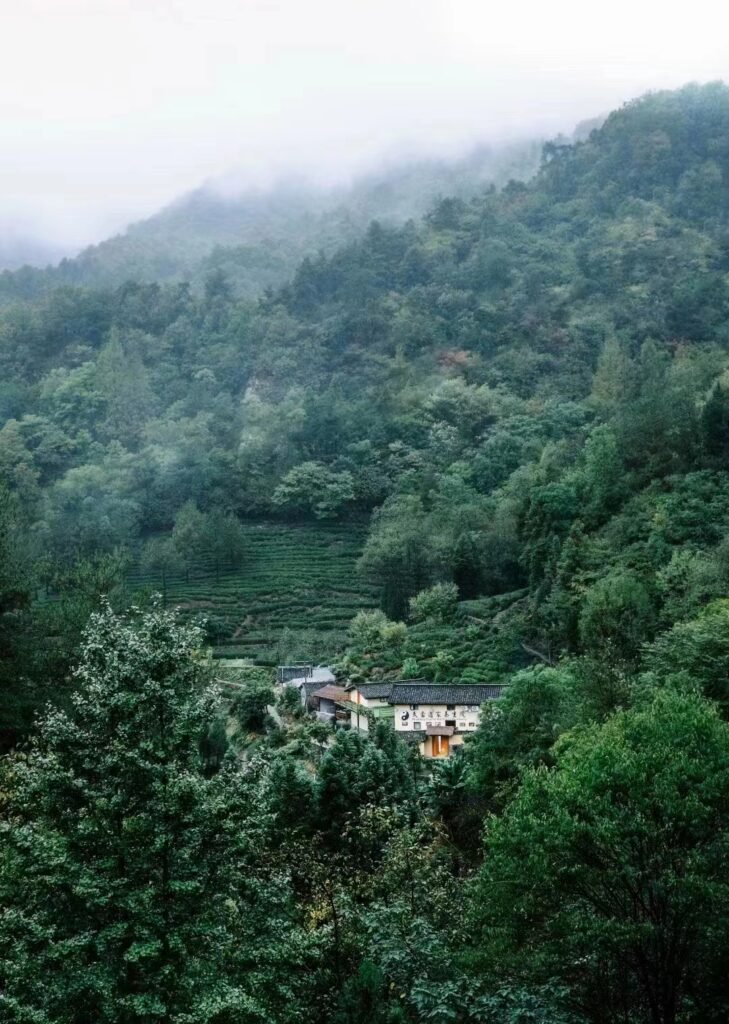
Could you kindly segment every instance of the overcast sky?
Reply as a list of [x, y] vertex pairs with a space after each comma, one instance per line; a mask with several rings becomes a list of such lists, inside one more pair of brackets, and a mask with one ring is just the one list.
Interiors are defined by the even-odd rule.
[[617, 0], [601, 5], [578, 0], [161, 0], [0, 0], [0, 225], [49, 234], [73, 246], [95, 240], [152, 211], [204, 180], [238, 166], [242, 180], [263, 184], [282, 171], [312, 172], [327, 178], [338, 177], [400, 147], [436, 151], [479, 141], [571, 129], [575, 122], [607, 110], [651, 88], [674, 87], [691, 80], [729, 79], [729, 5], [713, 0], [679, 4], [664, 0]]

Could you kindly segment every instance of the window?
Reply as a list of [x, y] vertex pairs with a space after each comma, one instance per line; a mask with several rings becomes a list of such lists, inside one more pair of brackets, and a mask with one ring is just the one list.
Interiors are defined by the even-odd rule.
[[448, 712], [449, 711], [455, 711], [456, 705], [454, 704], [447, 704], [446, 708]]
[[419, 709], [419, 705], [417, 704], [411, 704], [410, 707], [411, 710], [417, 710]]
[[445, 720], [445, 724], [448, 728], [448, 726], [453, 727], [455, 728], [456, 724], [455, 718], [451, 720], [447, 719]]
[[465, 729], [466, 727], [466, 722], [464, 721], [459, 721], [458, 726], [459, 729]]
[[468, 728], [474, 728], [476, 727], [476, 723], [472, 721], [469, 721], [468, 724]]
[[414, 721], [413, 724], [414, 729], [417, 730], [421, 729], [422, 725], [423, 724], [419, 721]]

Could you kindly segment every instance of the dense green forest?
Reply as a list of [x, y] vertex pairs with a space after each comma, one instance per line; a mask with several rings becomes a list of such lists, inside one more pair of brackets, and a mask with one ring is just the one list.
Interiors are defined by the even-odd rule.
[[[0, 284], [0, 741], [10, 753], [0, 770], [0, 1013], [15, 1024], [313, 1022], [400, 1024], [721, 1024], [729, 1015], [725, 962], [729, 941], [729, 87], [717, 84], [648, 95], [617, 110], [583, 139], [547, 143], [533, 178], [439, 196], [421, 218], [415, 196], [407, 218], [329, 215], [295, 237], [272, 280], [247, 275], [240, 245], [179, 257], [166, 273], [122, 256], [123, 278], [85, 276], [86, 258], [55, 271], [5, 273]], [[462, 754], [428, 767], [384, 724], [367, 737], [321, 726], [272, 686], [271, 663], [285, 658], [331, 663], [343, 679], [416, 678], [507, 683]], [[260, 640], [260, 594], [274, 612], [275, 629], [248, 670], [220, 696], [206, 652]], [[321, 538], [320, 573], [272, 561], [256, 591], [256, 536]], [[307, 604], [319, 626], [313, 633], [299, 617]]]

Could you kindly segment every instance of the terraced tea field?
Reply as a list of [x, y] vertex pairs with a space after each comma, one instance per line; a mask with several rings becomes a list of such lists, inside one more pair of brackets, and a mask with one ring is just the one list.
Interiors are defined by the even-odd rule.
[[[217, 656], [245, 657], [261, 664], [306, 661], [325, 662], [342, 649], [347, 622], [361, 609], [377, 607], [377, 592], [358, 577], [354, 566], [364, 544], [365, 532], [362, 526], [291, 525], [269, 523], [245, 525], [246, 545], [242, 565], [234, 570], [222, 570], [217, 580], [212, 565], [192, 574], [189, 579], [173, 577], [167, 581], [167, 604], [180, 609], [186, 617], [202, 615], [209, 619], [218, 634], [215, 650]], [[128, 582], [134, 591], [162, 590], [161, 578], [142, 574], [138, 569], [130, 573]]]

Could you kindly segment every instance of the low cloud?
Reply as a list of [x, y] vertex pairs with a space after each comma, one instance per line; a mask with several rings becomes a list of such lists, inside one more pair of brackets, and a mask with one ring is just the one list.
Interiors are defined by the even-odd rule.
[[396, 156], [455, 154], [477, 143], [570, 131], [576, 122], [612, 108], [646, 90], [723, 77], [729, 72], [724, 43], [729, 17], [710, 0], [696, 0], [687, 19], [654, 0], [638, 5], [619, 0], [601, 11], [576, 0], [496, 6], [473, 0], [209, 0], [10, 0], [4, 5], [0, 55], [0, 140], [3, 156], [0, 225], [74, 249], [122, 229], [208, 179], [228, 190], [267, 186], [282, 177], [304, 177], [328, 186]]

